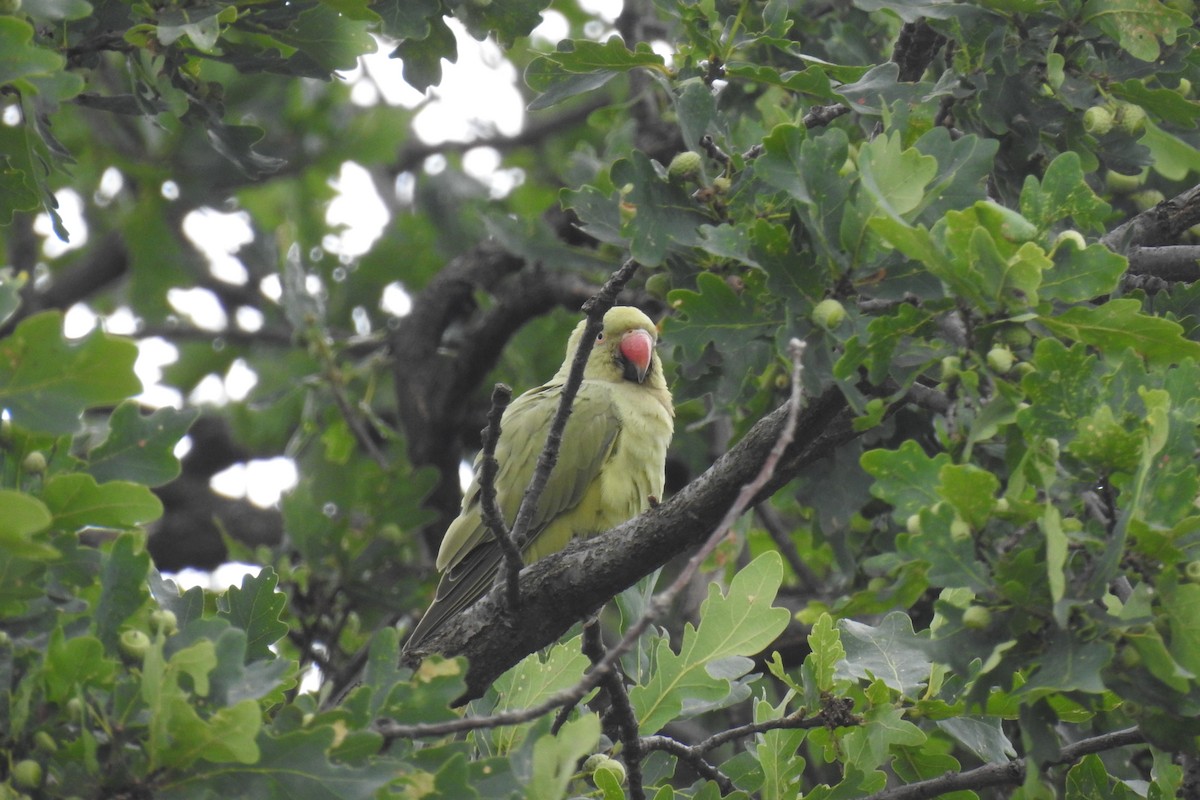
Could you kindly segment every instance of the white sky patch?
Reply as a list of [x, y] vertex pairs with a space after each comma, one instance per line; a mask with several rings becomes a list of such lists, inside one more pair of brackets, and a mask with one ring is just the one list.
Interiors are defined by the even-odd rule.
[[410, 295], [399, 282], [394, 281], [385, 286], [382, 293], [380, 303], [380, 309], [387, 313], [397, 317], [402, 317], [411, 313], [413, 303]]
[[142, 383], [145, 391], [135, 399], [144, 404], [155, 408], [167, 406], [178, 408], [182, 408], [182, 395], [178, 390], [161, 385], [163, 367], [178, 361], [179, 353], [175, 346], [161, 337], [148, 337], [137, 342], [139, 353], [134, 368], [135, 373]]
[[209, 207], [203, 207], [186, 214], [183, 223], [184, 233], [205, 256], [209, 263], [211, 274], [219, 280], [236, 285], [244, 285], [248, 280], [248, 273], [243, 264], [233, 255], [243, 246], [252, 242], [254, 238], [249, 215], [243, 211], [228, 213], [218, 211]]
[[520, 168], [500, 169], [502, 161], [499, 151], [489, 147], [478, 147], [467, 150], [462, 156], [462, 166], [465, 173], [488, 185], [490, 196], [494, 199], [501, 199], [524, 182], [525, 174]]
[[256, 308], [245, 306], [239, 306], [235, 313], [235, 319], [238, 329], [249, 333], [253, 333], [261, 330], [265, 322], [265, 318], [262, 312]]
[[328, 243], [326, 249], [336, 254], [354, 257], [366, 254], [382, 234], [391, 217], [368, 171], [357, 163], [350, 161], [343, 163], [338, 177], [330, 181], [330, 185], [339, 193], [329, 204], [326, 214], [326, 223], [335, 227], [344, 226], [342, 231]]
[[[403, 63], [398, 59], [389, 57], [396, 44], [376, 37], [377, 50], [360, 58], [359, 67], [345, 74], [346, 79], [354, 83], [351, 100], [361, 105], [373, 105], [381, 99], [389, 105], [413, 109], [426, 101], [425, 95], [412, 87], [404, 81], [402, 73]], [[359, 85], [368, 85], [369, 90], [360, 90]]]
[[225, 393], [231, 401], [238, 402], [244, 400], [258, 383], [258, 376], [247, 364], [244, 359], [238, 358], [230, 366], [225, 378]]
[[41, 213], [36, 217], [33, 226], [35, 233], [44, 237], [43, 250], [46, 256], [52, 259], [57, 258], [69, 251], [80, 247], [88, 241], [88, 229], [83, 213], [84, 204], [79, 194], [72, 189], [67, 188], [54, 193], [58, 204], [57, 211], [70, 238], [70, 242], [64, 242], [56, 236], [48, 213]]
[[214, 592], [222, 592], [232, 586], [240, 586], [245, 576], [256, 577], [262, 569], [261, 565], [255, 565], [238, 562], [228, 562], [209, 572], [188, 568], [176, 573], [164, 573], [163, 577], [175, 581], [182, 593], [197, 586]]
[[121, 306], [102, 320], [104, 331], [115, 335], [130, 336], [136, 333], [140, 326], [140, 322], [129, 307]]
[[110, 166], [103, 172], [96, 191], [93, 196], [93, 201], [99, 206], [103, 207], [108, 205], [121, 191], [124, 187], [124, 178], [121, 172], [115, 167]]
[[182, 460], [191, 450], [193, 446], [193, 441], [190, 435], [186, 435], [178, 441], [173, 449], [173, 453], [176, 458]]
[[610, 23], [615, 21], [622, 11], [624, 4], [623, 0], [578, 0], [578, 4], [580, 8], [584, 13], [593, 14], [602, 18]]
[[568, 37], [570, 32], [569, 24], [565, 16], [559, 12], [552, 9], [548, 9], [542, 12], [542, 22], [530, 32], [530, 38], [534, 40], [536, 46], [547, 44], [553, 47], [560, 41]]
[[410, 206], [414, 203], [416, 183], [415, 177], [412, 172], [405, 171], [396, 176], [393, 190], [398, 201], [405, 206]]
[[200, 406], [204, 405], [221, 406], [227, 404], [228, 398], [225, 392], [224, 381], [221, 377], [215, 374], [210, 374], [199, 380], [188, 396], [189, 404]]
[[172, 288], [167, 291], [167, 300], [174, 309], [187, 318], [197, 327], [209, 331], [217, 332], [227, 329], [228, 318], [216, 295], [208, 289], [196, 287], [191, 289]]
[[423, 141], [433, 144], [449, 141], [463, 142], [494, 133], [513, 135], [520, 131], [524, 122], [524, 101], [517, 87], [518, 75], [514, 66], [506, 60], [497, 45], [490, 40], [479, 42], [473, 39], [456, 20], [447, 20], [448, 24], [455, 34], [459, 59], [453, 64], [443, 61], [443, 78], [440, 84], [430, 90], [432, 99], [413, 119], [413, 130]]
[[64, 331], [64, 336], [69, 339], [80, 338], [88, 334], [98, 326], [99, 318], [85, 303], [75, 303], [65, 312], [63, 321]]
[[299, 480], [294, 461], [283, 456], [269, 459], [256, 459], [243, 463], [235, 464], [211, 477], [210, 486], [217, 493], [236, 499], [246, 499], [257, 506], [265, 508], [276, 504], [284, 493], [294, 488]]
[[259, 289], [266, 298], [274, 302], [278, 303], [282, 297], [282, 287], [280, 277], [276, 274], [272, 274], [264, 277], [259, 284]]

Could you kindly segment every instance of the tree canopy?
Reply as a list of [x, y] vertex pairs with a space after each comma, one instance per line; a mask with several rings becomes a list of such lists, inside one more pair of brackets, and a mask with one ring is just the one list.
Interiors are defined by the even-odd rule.
[[[1200, 476], [1195, 461], [1200, 410], [1200, 150], [1196, 11], [1192, 0], [846, 0], [627, 0], [613, 19], [576, 0], [0, 0], [0, 743], [0, 797], [649, 798], [1200, 797]], [[460, 469], [479, 450], [497, 380], [524, 391], [553, 374], [571, 326], [619, 301], [655, 317], [677, 409], [666, 499], [635, 519], [521, 570], [516, 604], [501, 585], [439, 633], [429, 658], [402, 665], [401, 646], [434, 590], [433, 554], [461, 499]], [[416, 136], [447, 69], [473, 36], [525, 106], [519, 126], [483, 118], [465, 141]], [[211, 478], [231, 466], [282, 456], [296, 464], [297, 485], [270, 508], [215, 492]], [[349, 190], [369, 194], [387, 214], [381, 237], [352, 247], [330, 205]], [[161, 573], [232, 560], [262, 567], [229, 590], [184, 589]], [[152, 344], [173, 354], [158, 383], [176, 402], [153, 407], [134, 365]], [[397, 58], [414, 101], [399, 104], [368, 54]], [[67, 318], [97, 322], [75, 337]]]

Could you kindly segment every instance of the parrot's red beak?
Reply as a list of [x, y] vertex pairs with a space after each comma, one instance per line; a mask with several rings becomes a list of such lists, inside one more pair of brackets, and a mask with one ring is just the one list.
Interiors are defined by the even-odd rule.
[[649, 369], [653, 355], [654, 343], [653, 337], [645, 330], [638, 328], [626, 332], [622, 337], [620, 344], [620, 351], [628, 366], [632, 368], [636, 375], [637, 382], [642, 384]]

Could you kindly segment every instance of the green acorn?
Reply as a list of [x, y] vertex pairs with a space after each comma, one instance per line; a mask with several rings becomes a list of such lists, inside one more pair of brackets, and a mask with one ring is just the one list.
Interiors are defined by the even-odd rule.
[[817, 304], [811, 313], [813, 323], [826, 330], [831, 330], [839, 326], [846, 316], [846, 309], [840, 302], [832, 298], [826, 298]]
[[1114, 115], [1109, 109], [1103, 106], [1092, 106], [1085, 111], [1083, 117], [1083, 126], [1086, 132], [1096, 136], [1103, 136], [1110, 131], [1114, 123]]
[[684, 151], [676, 155], [669, 164], [668, 171], [668, 177], [673, 182], [682, 182], [695, 179], [700, 176], [702, 168], [702, 157], [698, 153], [691, 151]]

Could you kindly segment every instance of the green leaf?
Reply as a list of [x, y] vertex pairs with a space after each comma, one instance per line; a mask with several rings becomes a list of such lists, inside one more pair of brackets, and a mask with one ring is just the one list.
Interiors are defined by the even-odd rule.
[[834, 626], [832, 617], [824, 611], [814, 624], [807, 638], [811, 651], [804, 661], [805, 672], [812, 675], [815, 686], [820, 692], [832, 692], [837, 667], [845, 657], [846, 653], [841, 641], [839, 630]]
[[[770, 185], [785, 192], [809, 209], [809, 213], [801, 215], [802, 221], [814, 237], [817, 245], [824, 255], [834, 259], [843, 257], [839, 237], [839, 227], [850, 184], [838, 172], [848, 157], [849, 141], [845, 133], [836, 127], [812, 138], [804, 127], [796, 125], [781, 125], [775, 127], [763, 141], [764, 153], [753, 162], [754, 174]], [[787, 261], [794, 261], [794, 255], [789, 255]]]
[[1068, 151], [1060, 154], [1051, 162], [1040, 182], [1032, 174], [1026, 177], [1020, 196], [1020, 211], [1023, 216], [1043, 230], [1059, 220], [1073, 218], [1078, 225], [1086, 229], [1103, 230], [1111, 207], [1095, 194], [1085, 180], [1080, 156], [1074, 152]]
[[[715, 372], [720, 381], [714, 393], [723, 401], [736, 397], [748, 375], [759, 374], [774, 359], [774, 338], [783, 320], [774, 316], [772, 310], [756, 302], [755, 296], [761, 284], [757, 273], [750, 273], [741, 293], [736, 292], [726, 281], [716, 274], [705, 272], [696, 277], [698, 292], [682, 289], [670, 291], [667, 298], [676, 309], [676, 315], [665, 320], [663, 338], [666, 343], [677, 347], [677, 358], [687, 371], [699, 373], [702, 369]], [[676, 397], [698, 396], [710, 390], [697, 380]]]
[[630, 239], [630, 251], [632, 256], [645, 266], [658, 266], [669, 252], [684, 247], [700, 246], [703, 242], [698, 231], [700, 225], [711, 221], [698, 211], [696, 205], [681, 187], [660, 176], [648, 158], [636, 150], [630, 158], [617, 161], [611, 169], [612, 179], [618, 186], [628, 185], [633, 187], [625, 196], [624, 207], [635, 209], [636, 213], [622, 230]]
[[0, 16], [0, 85], [11, 83], [21, 78], [37, 75], [46, 75], [63, 69], [65, 64], [64, 58], [52, 50], [31, 44], [35, 29], [25, 20], [12, 16]]
[[878, 136], [868, 141], [859, 151], [858, 164], [863, 186], [885, 213], [894, 218], [902, 217], [917, 208], [923, 201], [925, 188], [938, 172], [938, 163], [934, 157], [923, 154], [915, 148], [903, 148], [900, 133], [895, 133], [889, 136]]
[[881, 766], [886, 762], [892, 747], [915, 747], [924, 744], [928, 737], [914, 724], [904, 719], [904, 710], [893, 706], [881, 698], [882, 702], [875, 705], [863, 715], [863, 724], [847, 732], [843, 742], [847, 762], [864, 771], [869, 771]]
[[1151, 123], [1147, 123], [1146, 129], [1140, 141], [1149, 148], [1153, 159], [1153, 169], [1167, 179], [1175, 181], [1182, 180], [1193, 172], [1200, 172], [1200, 150], [1176, 136], [1164, 131]]
[[414, 39], [422, 39], [429, 35], [434, 19], [441, 21], [441, 9], [440, 0], [376, 0], [370, 8], [380, 16], [385, 34], [397, 40]]
[[838, 627], [846, 654], [838, 670], [839, 676], [857, 680], [881, 680], [888, 687], [907, 697], [917, 699], [921, 688], [928, 682], [932, 665], [925, 650], [924, 641], [914, 633], [911, 619], [903, 612], [893, 611], [884, 618], [877, 628], [849, 619], [838, 620]]
[[[753, 163], [755, 174], [770, 185], [786, 192], [800, 202], [811, 205], [814, 201], [806, 183], [806, 172], [802, 166], [805, 159], [805, 146], [809, 141], [806, 127], [789, 124], [775, 126], [763, 141], [763, 153]], [[835, 129], [819, 140], [826, 145], [839, 142], [848, 153], [848, 143], [844, 133]]]
[[53, 516], [53, 525], [57, 530], [74, 531], [87, 527], [126, 529], [144, 525], [159, 518], [163, 510], [161, 501], [144, 485], [123, 481], [110, 481], [99, 485], [91, 475], [75, 473], [55, 475], [48, 479], [43, 494], [43, 500]]
[[104, 657], [104, 646], [100, 639], [92, 636], [77, 636], [67, 639], [61, 627], [56, 627], [51, 634], [46, 651], [45, 668], [42, 672], [45, 681], [47, 698], [56, 703], [64, 703], [81, 689], [108, 688], [117, 670], [118, 662]]
[[[734, 656], [751, 656], [758, 653], [786, 628], [791, 615], [785, 610], [771, 605], [783, 577], [782, 558], [773, 550], [758, 557], [734, 576], [727, 594], [723, 596], [716, 584], [710, 585], [708, 597], [701, 606], [699, 628], [686, 624], [678, 654], [672, 650], [667, 640], [660, 641], [655, 654], [655, 668], [648, 681], [631, 689], [630, 698], [642, 731], [647, 735], [654, 733], [681, 714], [685, 701], [716, 701], [730, 693], [730, 676], [714, 677], [707, 669], [709, 664]], [[742, 665], [742, 673], [754, 666], [751, 662]]]
[[1183, 96], [1178, 90], [1148, 87], [1144, 80], [1132, 78], [1122, 82], [1109, 83], [1109, 90], [1116, 97], [1136, 104], [1167, 122], [1186, 128], [1196, 128], [1196, 118], [1200, 116], [1200, 104]]
[[3, 510], [0, 520], [0, 547], [12, 556], [26, 559], [45, 560], [56, 558], [59, 554], [58, 550], [44, 542], [34, 540], [34, 535], [48, 528], [52, 521], [52, 514], [42, 501], [18, 491], [0, 488], [0, 506]]
[[92, 4], [84, 0], [38, 0], [38, 2], [25, 5], [24, 9], [33, 19], [48, 22], [58, 22], [82, 19], [90, 15], [93, 11]]
[[101, 594], [92, 619], [92, 628], [109, 653], [116, 653], [118, 633], [125, 621], [145, 603], [148, 596], [146, 580], [150, 565], [150, 558], [134, 535], [126, 534], [117, 538], [110, 550], [103, 557], [100, 576]]
[[1066, 450], [1099, 473], [1130, 472], [1137, 468], [1145, 435], [1139, 426], [1132, 429], [1126, 421], [1116, 419], [1110, 405], [1100, 405], [1093, 413], [1079, 419], [1077, 433]]
[[929, 458], [917, 442], [910, 440], [905, 442], [895, 451], [873, 450], [863, 454], [861, 460], [862, 468], [876, 479], [871, 488], [871, 494], [893, 506], [892, 517], [898, 522], [903, 523], [913, 514], [941, 499], [936, 489], [940, 480], [940, 471], [951, 463], [950, 455], [939, 452], [935, 457]]
[[1133, 299], [1116, 299], [1099, 306], [1076, 306], [1055, 317], [1039, 316], [1038, 321], [1057, 336], [1072, 339], [1093, 346], [1106, 353], [1114, 355], [1128, 347], [1146, 359], [1151, 366], [1165, 366], [1189, 359], [1200, 360], [1200, 343], [1184, 339], [1182, 326], [1172, 320], [1142, 314], [1140, 301]]
[[[215, 623], [226, 625], [225, 621], [209, 619], [202, 628], [198, 626], [197, 633], [206, 632], [208, 639], [199, 639], [198, 644], [215, 639], [214, 652], [217, 661], [207, 676], [208, 687], [207, 698], [211, 704], [218, 707], [235, 705], [247, 699], [256, 701], [276, 696], [282, 699], [281, 689], [294, 684], [293, 665], [288, 659], [278, 657], [246, 663], [247, 633], [240, 628], [226, 627], [217, 634], [211, 630]], [[189, 627], [169, 640], [169, 645], [182, 646], [184, 642], [175, 643], [194, 631]]]
[[471, 35], [478, 40], [482, 40], [489, 36], [494, 36], [505, 50], [511, 49], [516, 39], [527, 36], [541, 21], [540, 13], [546, 5], [540, 0], [509, 0], [505, 2], [478, 2], [460, 5], [454, 11], [456, 17], [462, 21]]
[[122, 479], [136, 482], [152, 487], [166, 483], [180, 475], [180, 464], [174, 453], [175, 447], [199, 414], [199, 410], [194, 408], [181, 411], [168, 407], [160, 408], [145, 416], [141, 415], [138, 403], [131, 400], [124, 402], [114, 410], [109, 420], [109, 433], [105, 440], [88, 453], [88, 472], [99, 481]]
[[307, 800], [371, 800], [379, 789], [395, 778], [397, 766], [384, 760], [356, 767], [333, 763], [328, 754], [337, 733], [332, 726], [321, 726], [291, 732], [277, 737], [260, 733], [256, 741], [259, 752], [258, 760], [250, 765], [225, 764], [208, 766], [198, 765], [186, 772], [167, 775], [157, 793], [166, 800], [209, 796], [276, 798], [303, 797]]
[[1156, 0], [1088, 0], [1079, 15], [1084, 22], [1098, 25], [1105, 34], [1118, 41], [1121, 47], [1138, 59], [1149, 62], [1157, 61], [1161, 53], [1159, 40], [1168, 45], [1174, 44], [1178, 31], [1192, 25], [1192, 20], [1188, 15], [1164, 5]]
[[[500, 697], [493, 714], [535, 706], [554, 693], [569, 688], [578, 682], [591, 664], [591, 660], [581, 651], [582, 636], [577, 636], [567, 641], [555, 644], [543, 658], [537, 653], [529, 655], [495, 682], [494, 686]], [[492, 734], [495, 755], [507, 755], [520, 747], [523, 740], [530, 730], [530, 724], [493, 729]]]
[[[781, 800], [795, 796], [806, 766], [806, 760], [799, 751], [807, 734], [806, 730], [773, 729], [759, 735], [753, 752], [762, 770], [763, 784], [759, 792], [763, 800]], [[760, 723], [781, 718], [785, 712], [786, 702], [774, 708], [767, 701], [759, 701], [754, 708], [754, 722]]]
[[261, 759], [256, 739], [262, 724], [262, 714], [256, 701], [246, 700], [234, 706], [219, 709], [206, 719], [201, 717], [184, 697], [172, 696], [166, 700], [170, 710], [170, 746], [161, 753], [161, 765], [186, 770], [198, 759], [216, 763], [256, 764]]
[[431, 86], [436, 86], [441, 82], [442, 76], [441, 59], [445, 59], [453, 63], [457, 61], [457, 44], [453, 33], [443, 20], [440, 14], [436, 14], [429, 19], [430, 27], [428, 34], [419, 38], [414, 36], [407, 37], [402, 40], [391, 55], [400, 58], [403, 63], [403, 77], [416, 91], [424, 92]]
[[245, 576], [240, 587], [230, 587], [224, 595], [218, 599], [218, 617], [245, 631], [247, 635], [246, 663], [261, 659], [273, 658], [269, 647], [288, 633], [288, 626], [280, 620], [280, 615], [286, 605], [286, 595], [276, 591], [278, 576], [272, 568], [266, 566], [255, 576]]
[[602, 43], [588, 40], [563, 40], [556, 51], [534, 58], [529, 64], [524, 73], [526, 84], [540, 95], [529, 105], [530, 111], [548, 108], [572, 96], [598, 88], [619, 74], [637, 68], [664, 68], [663, 58], [652, 51], [647, 43], [639, 42], [631, 52], [619, 37], [613, 37]]
[[938, 493], [958, 511], [959, 516], [975, 530], [981, 529], [990, 518], [1000, 486], [999, 480], [990, 472], [970, 464], [959, 465], [945, 464], [938, 472], [939, 482]]
[[576, 765], [580, 758], [595, 750], [601, 733], [599, 715], [588, 713], [563, 725], [556, 735], [547, 732], [539, 737], [533, 746], [532, 774], [525, 795], [530, 800], [557, 800], [564, 797], [568, 785], [576, 770]]
[[1165, 592], [1162, 600], [1170, 624], [1171, 636], [1170, 651], [1178, 662], [1195, 676], [1200, 676], [1200, 585], [1194, 583], [1178, 584]]
[[1092, 244], [1081, 250], [1069, 243], [1057, 248], [1053, 254], [1053, 267], [1043, 272], [1039, 295], [1044, 300], [1056, 300], [1066, 303], [1082, 302], [1110, 293], [1114, 290], [1128, 266], [1127, 259], [1099, 244]]
[[1062, 525], [1061, 515], [1056, 507], [1048, 503], [1038, 522], [1046, 543], [1046, 564], [1051, 598], [1056, 604], [1064, 598], [1066, 580], [1065, 572], [1068, 544], [1067, 537]]
[[919, 138], [913, 145], [919, 152], [936, 159], [937, 173], [929, 182], [920, 217], [930, 225], [951, 209], [966, 208], [986, 197], [986, 182], [993, 169], [994, 158], [999, 147], [998, 140], [984, 138], [971, 134], [954, 139], [944, 126], [936, 126]]
[[1064, 344], [1054, 339], [1043, 339], [1037, 343], [1032, 361], [1036, 369], [1022, 379], [1021, 387], [1028, 398], [1029, 407], [1019, 411], [1016, 418], [1026, 435], [1067, 440], [1075, 430], [1080, 420], [1091, 413], [1098, 400], [1095, 376], [1096, 357], [1089, 354], [1086, 345], [1077, 344], [1068, 350]]
[[96, 331], [81, 340], [69, 341], [62, 336], [62, 313], [54, 311], [42, 313], [23, 320], [9, 337], [0, 341], [0, 406], [9, 410], [14, 423], [31, 430], [53, 433], [73, 433], [78, 429], [80, 416], [86, 409], [103, 405], [113, 405], [141, 391], [141, 384], [132, 371], [138, 348], [131, 342]]
[[1055, 630], [1048, 637], [1037, 669], [1025, 685], [1018, 690], [1018, 694], [1039, 696], [1048, 692], [1082, 691], [1092, 693], [1104, 692], [1104, 683], [1101, 677], [1101, 670], [1111, 661], [1114, 654], [1114, 646], [1104, 641], [1082, 641], [1076, 632], [1067, 630]]
[[986, 763], [1005, 763], [1018, 755], [1003, 729], [1003, 719], [999, 717], [956, 716], [946, 719], [934, 721], [937, 727], [948, 733]]
[[900, 534], [897, 538], [897, 550], [905, 556], [928, 563], [927, 577], [931, 585], [953, 588], [964, 587], [980, 592], [986, 591], [991, 583], [988, 568], [977, 558], [974, 540], [969, 531], [964, 535], [955, 529], [956, 511], [946, 503], [932, 508], [923, 508], [918, 512], [919, 532]]
[[279, 39], [296, 48], [327, 72], [352, 69], [361, 55], [375, 52], [376, 45], [368, 30], [368, 22], [351, 19], [324, 4], [320, 4], [300, 14], [285, 32], [275, 32]]
[[869, 226], [886, 241], [910, 259], [919, 263], [946, 286], [951, 294], [983, 309], [990, 308], [989, 294], [984, 290], [982, 279], [968, 258], [952, 258], [943, 250], [941, 245], [927, 229], [921, 226], [910, 226], [900, 219], [889, 217], [875, 217], [869, 220]]
[[1065, 800], [1089, 800], [1102, 797], [1108, 800], [1134, 800], [1140, 796], [1124, 782], [1108, 775], [1103, 762], [1098, 755], [1092, 754], [1086, 756], [1067, 773]]

